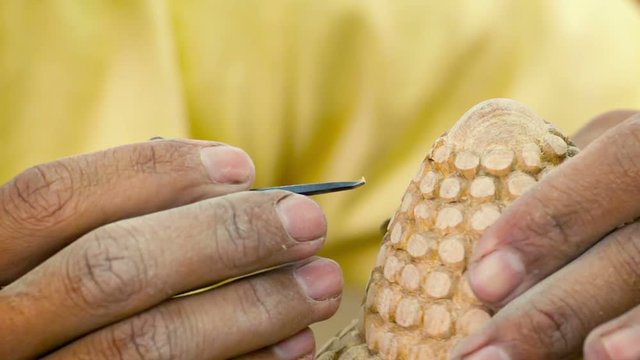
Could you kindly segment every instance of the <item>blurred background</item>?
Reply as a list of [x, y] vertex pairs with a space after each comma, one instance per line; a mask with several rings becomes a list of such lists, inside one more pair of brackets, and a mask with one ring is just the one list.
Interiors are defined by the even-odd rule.
[[519, 100], [569, 134], [598, 113], [617, 108], [640, 108], [640, 6], [630, 0], [469, 1], [239, 0], [38, 1], [0, 0], [0, 184], [28, 166], [65, 156], [145, 140], [153, 136], [212, 139], [243, 147], [254, 159], [257, 169], [257, 186], [367, 178], [367, 186], [352, 192], [317, 197], [329, 217], [329, 237], [323, 254], [342, 263], [347, 287], [341, 309], [337, 317], [314, 327], [320, 344], [356, 316], [380, 238], [379, 225], [394, 212], [407, 185], [434, 139], [446, 130], [471, 106], [490, 97], [507, 97]]

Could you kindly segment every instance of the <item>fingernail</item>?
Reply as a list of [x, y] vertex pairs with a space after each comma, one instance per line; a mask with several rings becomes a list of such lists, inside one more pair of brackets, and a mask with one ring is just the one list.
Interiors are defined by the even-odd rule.
[[280, 217], [284, 227], [288, 234], [297, 241], [308, 241], [317, 239], [325, 235], [327, 227], [326, 220], [323, 212], [319, 205], [312, 200], [302, 195], [293, 194], [281, 200], [277, 205], [277, 211]]
[[463, 360], [511, 360], [510, 356], [502, 349], [496, 346], [488, 346], [481, 349], [467, 356], [463, 357]]
[[230, 146], [221, 145], [202, 148], [200, 151], [202, 161], [212, 181], [216, 183], [227, 184], [241, 184], [249, 182], [254, 172], [254, 166], [252, 161], [246, 152], [238, 148]]
[[314, 337], [312, 332], [310, 329], [306, 329], [293, 336], [275, 345], [273, 349], [278, 359], [285, 360], [291, 360], [304, 358], [314, 351], [315, 343]]
[[469, 272], [469, 282], [476, 295], [482, 300], [491, 303], [495, 303], [499, 302], [509, 295], [524, 279], [525, 270], [521, 260], [517, 255], [510, 251], [505, 249], [500, 249], [489, 254], [472, 266]]
[[640, 326], [633, 326], [625, 328], [616, 331], [603, 337], [602, 340], [603, 345], [610, 359], [621, 360], [625, 360], [640, 359]]
[[320, 301], [336, 297], [341, 294], [343, 284], [341, 271], [337, 263], [328, 259], [320, 258], [302, 266], [296, 269], [294, 273], [296, 279], [309, 298]]

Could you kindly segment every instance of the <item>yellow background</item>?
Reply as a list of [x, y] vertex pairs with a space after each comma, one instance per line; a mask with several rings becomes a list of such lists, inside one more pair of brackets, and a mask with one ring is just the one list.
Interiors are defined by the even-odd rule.
[[[317, 197], [327, 212], [331, 232], [323, 254], [337, 258], [344, 267], [347, 285], [358, 292], [366, 282], [379, 239], [378, 225], [394, 211], [411, 176], [433, 140], [473, 104], [492, 97], [517, 98], [568, 133], [599, 112], [622, 107], [640, 107], [640, 9], [628, 0], [471, 1], [356, 1], [352, 0], [196, 1], [41, 1], [1, 0], [0, 9], [0, 182], [6, 181], [27, 166], [64, 156], [142, 140], [154, 136], [214, 139], [242, 147], [250, 153], [257, 166], [257, 186], [366, 178], [369, 185], [354, 192]], [[348, 300], [344, 308], [353, 316], [353, 301]]]

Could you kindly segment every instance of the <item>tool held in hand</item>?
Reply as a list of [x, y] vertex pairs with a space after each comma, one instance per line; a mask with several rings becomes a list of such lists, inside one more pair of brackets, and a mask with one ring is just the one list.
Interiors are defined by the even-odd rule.
[[251, 191], [284, 190], [303, 195], [317, 195], [322, 194], [342, 191], [354, 189], [364, 185], [367, 182], [363, 176], [359, 181], [337, 182], [328, 182], [318, 183], [302, 184], [268, 187], [251, 189]]

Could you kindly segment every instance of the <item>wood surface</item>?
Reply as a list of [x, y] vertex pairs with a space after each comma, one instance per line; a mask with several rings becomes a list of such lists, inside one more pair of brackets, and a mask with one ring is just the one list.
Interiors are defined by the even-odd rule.
[[506, 99], [493, 99], [478, 104], [465, 113], [449, 132], [438, 138], [410, 184], [388, 226], [367, 289], [360, 318], [356, 319], [320, 350], [317, 358], [321, 360], [372, 359], [446, 359], [451, 348], [462, 338], [481, 327], [493, 313], [475, 297], [469, 286], [465, 273], [472, 250], [483, 231], [497, 219], [506, 206], [536, 184], [542, 177], [569, 157], [577, 154], [577, 148], [552, 125], [546, 122], [520, 103]]

